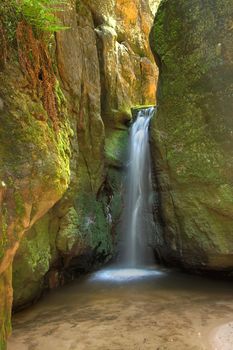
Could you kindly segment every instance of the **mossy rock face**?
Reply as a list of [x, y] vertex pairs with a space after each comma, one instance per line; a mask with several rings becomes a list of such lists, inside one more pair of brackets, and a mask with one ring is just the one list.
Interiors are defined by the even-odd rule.
[[[105, 127], [101, 117], [101, 89], [99, 64], [96, 43], [95, 27], [93, 21], [92, 15], [86, 4], [80, 1], [76, 12], [72, 6], [61, 14], [65, 25], [73, 29], [57, 33], [56, 44], [57, 61], [53, 64], [59, 72], [61, 80], [60, 84], [56, 84], [56, 94], [59, 109], [63, 114], [62, 122], [72, 126], [71, 135], [71, 148], [67, 154], [70, 161], [70, 181], [68, 189], [60, 200], [49, 212], [46, 217], [41, 219], [29, 230], [24, 238], [16, 256], [13, 275], [14, 279], [15, 307], [17, 308], [29, 303], [40, 295], [42, 289], [63, 284], [66, 279], [73, 278], [76, 271], [83, 271], [90, 270], [96, 264], [105, 262], [114, 255], [114, 237], [113, 228], [119, 216], [121, 190], [120, 186], [121, 180], [116, 181], [115, 175], [113, 182], [108, 170], [109, 158], [121, 168], [123, 163], [123, 154], [127, 137], [125, 122], [125, 115], [119, 114], [117, 123], [121, 130], [114, 130], [116, 133], [106, 131], [107, 137], [107, 142], [105, 142]], [[40, 105], [35, 103], [36, 109], [41, 116]], [[69, 114], [62, 110], [64, 103], [67, 107]], [[25, 94], [30, 105], [32, 97]], [[40, 249], [39, 253], [35, 255], [34, 248]], [[29, 285], [25, 292], [24, 288], [25, 284]], [[66, 168], [61, 164], [61, 170]], [[54, 276], [58, 276], [56, 282]], [[87, 40], [90, 45], [86, 45]]]
[[[9, 328], [12, 299], [12, 279], [5, 276], [12, 268], [12, 262], [24, 233], [54, 205], [61, 198], [68, 187], [70, 180], [70, 166], [72, 133], [70, 121], [67, 112], [67, 105], [60, 97], [59, 109], [56, 114], [56, 124], [49, 112], [49, 108], [55, 108], [56, 103], [52, 88], [57, 80], [55, 76], [51, 62], [43, 65], [40, 60], [41, 68], [46, 70], [45, 66], [51, 68], [51, 75], [46, 77], [46, 83], [41, 74], [35, 75], [32, 67], [35, 62], [31, 61], [30, 49], [23, 51], [24, 56], [17, 55], [16, 47], [11, 47], [11, 40], [8, 44], [8, 53], [5, 65], [0, 67], [0, 264], [1, 308], [5, 309], [6, 317], [0, 312], [0, 336], [2, 349]], [[31, 49], [38, 49], [37, 53], [39, 58], [43, 50], [44, 57], [48, 57], [45, 43], [39, 45], [39, 40], [31, 35], [30, 39], [38, 44]], [[42, 86], [46, 87], [51, 95], [42, 93]], [[25, 58], [33, 64], [31, 65], [23, 64]], [[41, 261], [33, 252], [32, 256], [37, 262]], [[27, 268], [24, 272], [26, 278], [29, 273]], [[33, 250], [33, 244], [28, 248]]]
[[[5, 312], [11, 313], [11, 280], [5, 278], [6, 271], [12, 268], [12, 261], [24, 232], [28, 229], [54, 205], [62, 196], [70, 183], [71, 131], [70, 125], [65, 109], [60, 121], [59, 130], [55, 130], [52, 122], [49, 118], [41, 100], [35, 93], [33, 97], [33, 92], [28, 82], [15, 60], [7, 63], [4, 71], [0, 71], [0, 96], [1, 100], [0, 117], [0, 230], [0, 279], [6, 294], [2, 300], [5, 304]], [[5, 321], [0, 313], [0, 328], [6, 330]], [[0, 338], [5, 336], [0, 334]]]
[[106, 131], [105, 146], [105, 153], [107, 164], [107, 165], [111, 167], [122, 168], [124, 165], [126, 161], [127, 154], [128, 140], [128, 130], [107, 129]]
[[108, 217], [108, 200], [103, 191], [102, 196], [98, 201], [94, 196], [90, 194], [86, 194], [81, 196], [77, 198], [76, 203], [76, 209], [79, 215], [79, 219], [78, 228], [82, 234], [82, 238], [87, 246], [99, 253], [107, 256], [112, 253], [113, 247], [113, 243], [111, 235], [111, 222]]
[[232, 230], [233, 204], [233, 122], [232, 114], [233, 106], [233, 51], [232, 47], [233, 33], [231, 27], [233, 12], [233, 4], [231, 0], [221, 1], [181, 0], [173, 1], [163, 0], [157, 13], [151, 35], [151, 44], [160, 72], [157, 97], [158, 101], [158, 112], [152, 123], [152, 152], [160, 190], [162, 218], [165, 226], [163, 235], [157, 237], [157, 253], [167, 262], [179, 263], [186, 267], [208, 270], [228, 270], [233, 268], [233, 234]]
[[18, 251], [14, 260], [13, 271], [14, 308], [15, 308], [29, 303], [41, 293], [43, 289], [43, 279], [48, 270], [51, 259], [50, 244], [50, 232], [48, 232], [49, 226], [49, 217], [46, 215], [34, 225], [32, 229], [27, 233], [25, 235], [20, 245], [20, 249]]

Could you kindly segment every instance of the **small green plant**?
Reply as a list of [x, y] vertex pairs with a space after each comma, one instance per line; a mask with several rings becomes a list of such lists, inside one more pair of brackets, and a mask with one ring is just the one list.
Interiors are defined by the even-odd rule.
[[17, 14], [15, 6], [13, 6], [12, 0], [8, 1], [6, 0], [2, 0], [2, 2], [0, 6], [0, 21], [4, 28], [4, 30], [7, 36], [8, 41], [11, 42], [15, 39], [16, 28], [18, 20], [18, 14]]
[[56, 13], [63, 11], [62, 6], [66, 2], [62, 0], [14, 0], [17, 11], [20, 17], [21, 15], [25, 21], [30, 24], [37, 29], [44, 31], [54, 32], [66, 29], [68, 28], [63, 26], [56, 15]]
[[0, 6], [0, 20], [3, 24], [11, 42], [14, 39], [16, 30], [17, 24], [20, 20], [23, 20], [32, 26], [35, 30], [40, 31], [55, 32], [63, 30], [68, 28], [62, 25], [61, 22], [57, 16], [58, 13], [63, 11], [65, 7], [61, 5], [67, 4], [67, 0], [0, 0], [2, 2]]

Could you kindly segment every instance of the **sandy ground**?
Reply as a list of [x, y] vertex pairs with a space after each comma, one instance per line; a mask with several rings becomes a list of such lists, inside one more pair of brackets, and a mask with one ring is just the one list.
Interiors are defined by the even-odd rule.
[[229, 323], [224, 324], [217, 327], [213, 330], [209, 336], [209, 339], [213, 350], [233, 350], [233, 322], [229, 322]]
[[13, 324], [14, 331], [9, 341], [8, 350], [129, 350], [233, 350], [233, 321], [233, 302], [232, 283], [227, 283], [216, 281], [210, 281], [197, 277], [190, 276], [177, 272], [162, 271], [157, 275], [145, 278], [114, 280], [109, 272], [107, 276], [96, 276], [77, 281], [62, 289], [48, 295], [36, 305], [29, 309], [16, 315]]

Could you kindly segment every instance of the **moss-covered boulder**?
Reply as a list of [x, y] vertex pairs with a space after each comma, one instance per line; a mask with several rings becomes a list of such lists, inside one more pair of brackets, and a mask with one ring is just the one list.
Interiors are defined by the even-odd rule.
[[49, 216], [46, 215], [38, 221], [29, 232], [25, 235], [20, 244], [20, 248], [15, 257], [14, 262], [13, 287], [14, 291], [14, 305], [25, 305], [38, 296], [43, 291], [43, 278], [49, 269], [51, 259], [50, 242], [50, 238], [51, 232], [48, 233], [48, 224]]
[[175, 1], [163, 0], [157, 13], [151, 35], [151, 44], [160, 73], [157, 97], [158, 101], [158, 112], [153, 122], [152, 135], [152, 151], [160, 193], [162, 221], [164, 228], [163, 234], [157, 237], [157, 254], [168, 263], [178, 263], [189, 268], [208, 270], [231, 270], [233, 266], [233, 233], [232, 229], [233, 207], [233, 120], [232, 116], [233, 104], [233, 51], [232, 47], [233, 33], [232, 27], [233, 5], [231, 0], [220, 1], [180, 0]]

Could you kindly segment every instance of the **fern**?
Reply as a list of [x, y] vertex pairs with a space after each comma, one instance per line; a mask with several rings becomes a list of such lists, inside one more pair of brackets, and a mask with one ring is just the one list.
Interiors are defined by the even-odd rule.
[[55, 32], [66, 29], [68, 28], [63, 26], [56, 15], [56, 13], [63, 11], [61, 5], [66, 3], [66, 1], [60, 0], [14, 0], [15, 6], [18, 14], [24, 18], [26, 22], [30, 24], [37, 29], [44, 31]]

